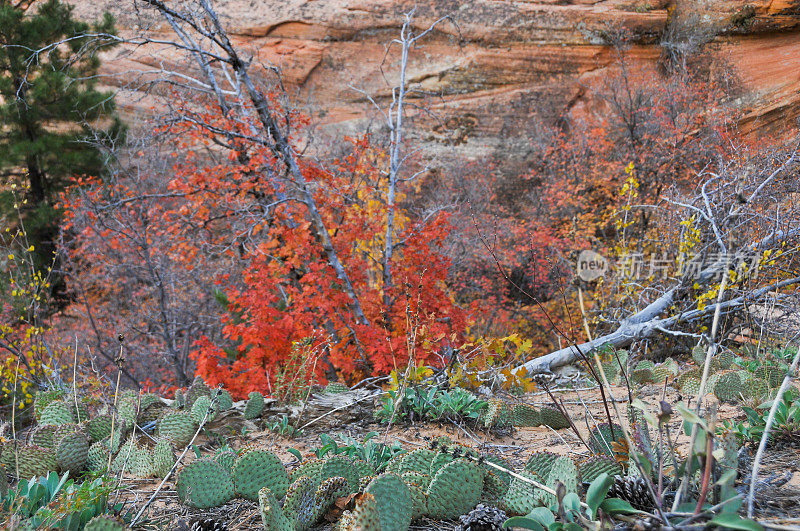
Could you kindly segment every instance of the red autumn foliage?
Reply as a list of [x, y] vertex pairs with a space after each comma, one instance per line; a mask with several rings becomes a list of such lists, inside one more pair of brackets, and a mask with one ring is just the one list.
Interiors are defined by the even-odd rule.
[[[323, 164], [306, 158], [300, 159], [303, 178], [314, 188], [314, 197], [325, 220], [334, 246], [344, 265], [368, 322], [360, 322], [350, 310], [350, 302], [321, 248], [302, 202], [295, 199], [290, 188], [270, 176], [282, 171], [281, 162], [262, 145], [240, 141], [227, 153], [206, 148], [218, 139], [218, 131], [246, 132], [249, 124], [220, 116], [213, 106], [192, 113], [201, 126], [188, 120], [157, 130], [156, 134], [170, 133], [176, 153], [168, 187], [157, 201], [147, 203], [145, 190], [134, 191], [122, 181], [86, 186], [66, 204], [67, 218], [73, 220], [82, 207], [84, 224], [79, 228], [75, 256], [85, 259], [89, 270], [109, 268], [109, 259], [95, 260], [99, 255], [125, 248], [143, 262], [156, 258], [160, 265], [183, 269], [175, 275], [198, 283], [180, 298], [212, 298], [207, 281], [212, 277], [226, 306], [222, 315], [222, 336], [202, 333], [191, 356], [197, 361], [197, 372], [210, 384], [223, 383], [237, 397], [268, 388], [277, 370], [288, 357], [294, 343], [310, 338], [325, 344], [323, 362], [316, 365], [318, 381], [337, 374], [351, 379], [403, 368], [412, 354], [416, 363], [437, 364], [445, 361], [436, 354], [439, 345], [462, 342], [467, 328], [467, 313], [456, 304], [448, 284], [449, 261], [440, 248], [450, 230], [447, 214], [442, 211], [421, 221], [406, 212], [398, 213], [397, 245], [391, 262], [395, 284], [388, 287], [381, 285], [381, 255], [387, 208], [382, 193], [384, 154], [372, 148], [368, 138], [350, 139], [347, 154]], [[98, 194], [106, 195], [106, 200], [132, 199], [119, 226], [147, 226], [147, 230], [128, 231], [144, 235], [141, 241], [110, 229], [98, 229], [98, 215], [86, 204], [99, 202]], [[291, 115], [294, 127], [303, 128], [303, 116]], [[139, 299], [157, 305], [157, 293]], [[98, 286], [103, 274], [96, 270]], [[151, 286], [144, 278], [138, 285]]]

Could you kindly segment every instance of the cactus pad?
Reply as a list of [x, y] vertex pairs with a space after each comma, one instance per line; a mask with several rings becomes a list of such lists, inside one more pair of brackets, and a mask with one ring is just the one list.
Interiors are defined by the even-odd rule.
[[179, 473], [176, 483], [176, 489], [180, 501], [194, 508], [205, 509], [222, 505], [234, 497], [234, 485], [230, 475], [218, 462], [208, 459], [201, 459], [183, 467]]
[[533, 406], [526, 404], [516, 404], [513, 408], [512, 413], [513, 425], [517, 427], [536, 427], [541, 425], [541, 420], [539, 412]]
[[252, 449], [246, 451], [238, 457], [233, 466], [232, 472], [236, 493], [247, 499], [254, 501], [258, 500], [258, 492], [263, 487], [268, 487], [273, 494], [282, 498], [286, 493], [289, 483], [289, 478], [283, 465], [276, 455], [269, 451], [261, 449]]
[[591, 483], [595, 479], [604, 472], [610, 476], [622, 475], [623, 471], [619, 464], [612, 458], [603, 456], [594, 456], [585, 461], [578, 466], [582, 481]]
[[74, 431], [61, 437], [56, 448], [56, 460], [59, 468], [63, 471], [67, 471], [72, 474], [76, 474], [82, 470], [87, 462], [90, 443], [87, 437], [81, 431]]
[[197, 398], [191, 407], [190, 414], [194, 422], [199, 425], [204, 421], [207, 423], [213, 421], [217, 414], [218, 409], [218, 405], [214, 404], [209, 396], [203, 395]]
[[198, 427], [189, 413], [185, 412], [174, 412], [165, 414], [158, 423], [158, 434], [159, 438], [171, 440], [178, 446], [184, 446], [190, 441]]
[[329, 478], [337, 477], [341, 477], [345, 478], [349, 489], [349, 493], [353, 493], [359, 491], [359, 482], [361, 475], [351, 459], [343, 455], [335, 455], [324, 461], [320, 470], [319, 475], [320, 480], [323, 481]]
[[406, 531], [411, 521], [413, 508], [411, 496], [406, 485], [396, 474], [381, 474], [373, 479], [366, 488], [364, 492], [373, 495], [377, 504], [381, 531]]
[[548, 426], [556, 430], [561, 429], [569, 428], [570, 424], [568, 420], [560, 410], [549, 407], [543, 407], [540, 411], [541, 424]]
[[550, 452], [534, 452], [525, 464], [525, 470], [532, 473], [537, 477], [539, 482], [543, 483], [545, 482], [554, 463], [558, 459], [558, 455]]
[[39, 425], [61, 425], [75, 422], [75, 420], [72, 407], [64, 401], [60, 400], [56, 400], [49, 403], [43, 410], [40, 416]]
[[264, 407], [264, 398], [261, 393], [254, 391], [249, 393], [248, 400], [243, 414], [245, 419], [251, 420], [259, 417], [263, 411]]
[[433, 518], [446, 519], [456, 518], [474, 508], [480, 500], [483, 487], [483, 471], [474, 463], [465, 459], [458, 459], [439, 470], [433, 477], [427, 492], [428, 502], [428, 515]]

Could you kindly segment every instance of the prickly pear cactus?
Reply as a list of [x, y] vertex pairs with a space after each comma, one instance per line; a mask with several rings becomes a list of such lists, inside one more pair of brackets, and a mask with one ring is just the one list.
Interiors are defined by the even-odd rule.
[[547, 478], [552, 467], [556, 460], [559, 456], [551, 452], [534, 452], [529, 458], [525, 465], [525, 470], [534, 474], [540, 479], [537, 480], [543, 483]]
[[123, 420], [127, 426], [133, 427], [137, 419], [138, 413], [137, 397], [125, 397], [118, 401], [117, 408], [117, 418]]
[[440, 451], [436, 452], [431, 462], [429, 474], [432, 476], [434, 475], [442, 468], [455, 460], [453, 456], [448, 452], [446, 451]]
[[602, 474], [605, 473], [611, 476], [622, 475], [623, 471], [620, 465], [612, 458], [604, 456], [594, 456], [581, 463], [578, 467], [582, 481], [590, 483]]
[[[563, 484], [567, 493], [577, 493], [580, 480], [577, 467], [570, 457], [562, 456], [555, 461], [548, 475], [548, 478], [545, 484], [555, 491], [558, 483]], [[539, 502], [546, 507], [548, 507], [556, 503], [556, 497], [553, 495], [541, 489], [537, 489], [537, 494]]]
[[265, 531], [295, 531], [295, 527], [293, 522], [287, 518], [276, 497], [268, 487], [264, 487], [259, 490], [258, 495], [259, 509]]
[[315, 511], [314, 502], [315, 482], [306, 476], [301, 476], [289, 486], [283, 508], [284, 514], [291, 520], [295, 522], [295, 527], [297, 531], [304, 531], [311, 528], [317, 521], [320, 515]]
[[511, 464], [503, 458], [498, 455], [489, 454], [485, 456], [480, 464], [484, 471], [484, 480], [482, 496], [482, 500], [494, 503], [504, 496], [507, 492], [510, 486], [513, 477], [507, 472], [496, 468], [490, 465], [490, 463], [501, 467], [507, 470], [513, 470]]
[[[3, 451], [3, 460], [7, 471], [14, 476], [16, 467], [18, 465], [20, 479], [28, 479], [34, 476], [46, 476], [49, 472], [57, 469], [56, 453], [53, 449], [39, 447], [34, 445], [22, 445], [17, 447], [16, 452], [16, 463], [15, 461], [13, 445], [7, 445]], [[6, 453], [8, 453], [9, 460], [6, 459]]]
[[352, 512], [344, 513], [337, 526], [337, 531], [383, 531], [379, 505], [376, 497], [368, 493], [366, 493], [361, 496]]
[[320, 476], [320, 472], [324, 462], [320, 459], [316, 458], [312, 458], [301, 461], [298, 465], [290, 474], [290, 482], [294, 482], [299, 478], [303, 476], [307, 476], [317, 484], [321, 481]]
[[254, 448], [247, 450], [238, 457], [232, 468], [232, 472], [236, 493], [248, 500], [257, 501], [259, 490], [263, 487], [269, 487], [270, 491], [277, 496], [282, 497], [286, 494], [289, 483], [289, 477], [283, 465], [276, 455], [267, 450]]
[[54, 400], [45, 407], [41, 413], [39, 423], [40, 426], [49, 425], [59, 425], [73, 423], [76, 421], [75, 420], [72, 409], [65, 401], [59, 400]]
[[135, 440], [131, 437], [120, 447], [119, 451], [114, 458], [111, 465], [111, 471], [123, 474], [128, 473], [132, 473], [134, 469], [139, 450]]
[[180, 409], [184, 408], [186, 404], [185, 395], [181, 389], [176, 389], [172, 406], [176, 409]]
[[168, 441], [162, 440], [155, 445], [153, 449], [153, 458], [154, 476], [164, 478], [175, 464], [176, 460], [172, 446]]
[[32, 443], [38, 446], [48, 448], [54, 449], [55, 444], [54, 437], [55, 433], [59, 426], [50, 424], [52, 425], [45, 425], [37, 426], [33, 431], [31, 435]]
[[358, 471], [360, 478], [377, 475], [377, 471], [375, 469], [371, 464], [363, 460], [359, 459], [352, 462]]
[[384, 468], [384, 473], [391, 473], [399, 475], [399, 469], [404, 457], [408, 452], [403, 452], [395, 455], [389, 460]]
[[[519, 516], [528, 514], [536, 507], [537, 497], [536, 491], [538, 490], [535, 486], [518, 477], [514, 477], [507, 492], [501, 499], [499, 505], [511, 516], [515, 515]], [[523, 471], [519, 474], [527, 479], [539, 482], [544, 483], [539, 476], [528, 471]]]
[[540, 410], [540, 414], [541, 424], [548, 426], [556, 430], [561, 429], [569, 428], [570, 426], [569, 422], [562, 412], [557, 409], [550, 407], [542, 407]]
[[411, 496], [406, 485], [396, 474], [382, 474], [375, 477], [365, 489], [365, 493], [370, 494], [374, 497], [377, 504], [381, 531], [406, 531], [411, 521], [413, 508]]
[[431, 464], [436, 454], [435, 452], [428, 449], [417, 449], [403, 455], [399, 464], [394, 471], [398, 476], [410, 471], [422, 474], [430, 474]]
[[[412, 521], [417, 519], [428, 513], [427, 496], [426, 488], [425, 488], [414, 482], [408, 482], [404, 476], [404, 481], [407, 485], [412, 502]], [[414, 474], [410, 472], [406, 474]]]
[[325, 480], [319, 485], [314, 493], [314, 499], [313, 511], [316, 520], [319, 520], [329, 509], [333, 507], [338, 499], [347, 496], [350, 492], [347, 481], [342, 477], [332, 477]]
[[428, 503], [428, 515], [433, 518], [444, 519], [456, 518], [474, 508], [480, 500], [483, 487], [483, 470], [475, 463], [465, 459], [458, 459], [444, 467], [435, 474], [427, 491]]
[[60, 438], [56, 451], [56, 459], [58, 466], [61, 471], [76, 474], [84, 468], [87, 462], [90, 443], [87, 437], [81, 431], [75, 431]]
[[186, 412], [172, 412], [164, 415], [158, 423], [158, 437], [162, 439], [167, 439], [173, 442], [177, 446], [181, 447], [186, 445], [192, 438], [198, 427], [190, 414]]
[[87, 462], [86, 466], [89, 471], [96, 472], [105, 470], [108, 464], [109, 451], [108, 447], [109, 446], [102, 441], [98, 441], [91, 445], [87, 454]]
[[358, 492], [360, 475], [352, 460], [344, 455], [334, 455], [323, 462], [319, 475], [321, 481], [334, 477], [341, 477], [345, 478], [350, 493]]
[[511, 413], [507, 404], [501, 399], [494, 398], [489, 400], [487, 409], [482, 418], [482, 420], [484, 427], [489, 428], [495, 427], [500, 428], [507, 426], [511, 423]]
[[110, 415], [98, 415], [87, 422], [87, 432], [92, 443], [99, 441], [109, 436], [111, 432], [111, 426], [112, 420]]
[[636, 365], [631, 374], [631, 378], [635, 383], [640, 384], [653, 383], [655, 379], [654, 369], [655, 367], [653, 362], [648, 360], [642, 360]]
[[152, 452], [144, 448], [137, 450], [133, 467], [133, 474], [138, 478], [148, 478], [156, 476], [156, 471]]
[[716, 386], [720, 379], [724, 374], [720, 372], [715, 372], [714, 374], [710, 374], [707, 380], [706, 385], [706, 393], [714, 393]]
[[701, 345], [697, 345], [691, 350], [692, 358], [698, 366], [702, 366], [705, 362], [706, 355], [707, 349]]
[[36, 392], [34, 400], [34, 414], [37, 421], [41, 424], [41, 415], [45, 408], [52, 402], [63, 399], [66, 395], [64, 391], [56, 387], [52, 387], [46, 390], [40, 390]]
[[227, 448], [218, 451], [214, 458], [218, 462], [224, 466], [228, 471], [232, 471], [232, 469], [237, 457], [237, 453], [233, 450], [229, 448]]
[[205, 420], [206, 423], [213, 421], [216, 418], [218, 406], [214, 404], [209, 396], [204, 395], [197, 397], [191, 408], [190, 414], [194, 422], [199, 425]]
[[779, 364], [771, 365], [767, 365], [765, 364], [755, 370], [754, 375], [759, 378], [766, 380], [771, 388], [778, 388], [781, 384], [788, 371], [787, 367]]
[[720, 401], [736, 403], [740, 401], [742, 396], [747, 397], [748, 389], [742, 384], [740, 376], [734, 371], [722, 374], [714, 389], [714, 394]]
[[678, 387], [682, 387], [687, 379], [694, 378], [700, 380], [702, 377], [702, 368], [697, 367], [695, 368], [689, 369], [682, 372], [678, 375], [675, 381]]
[[216, 399], [218, 406], [219, 411], [222, 412], [229, 410], [233, 405], [233, 400], [231, 394], [225, 389], [217, 389], [212, 391], [212, 397]]
[[683, 395], [690, 397], [695, 396], [700, 391], [701, 381], [699, 378], [689, 377], [691, 378], [684, 379], [680, 387], [680, 390]]
[[197, 376], [187, 390], [185, 395], [186, 407], [191, 408], [196, 400], [201, 396], [210, 396], [210, 390], [201, 377]]
[[527, 404], [516, 404], [513, 408], [512, 413], [513, 425], [517, 427], [536, 427], [541, 425], [541, 418], [538, 410], [532, 406]]
[[726, 350], [718, 350], [712, 361], [712, 368], [719, 370], [728, 370], [732, 368], [735, 362], [735, 357], [732, 351]]
[[261, 393], [254, 391], [248, 394], [248, 400], [243, 415], [245, 419], [251, 420], [259, 417], [264, 409], [264, 398]]
[[108, 514], [102, 514], [94, 517], [88, 521], [84, 528], [84, 531], [124, 531], [128, 529], [124, 522], [112, 515]]
[[221, 506], [234, 497], [234, 485], [230, 475], [219, 463], [210, 459], [201, 459], [183, 467], [178, 474], [176, 488], [180, 501], [192, 507], [202, 509]]
[[615, 423], [609, 424], [608, 422], [599, 424], [590, 430], [588, 438], [588, 443], [593, 452], [611, 457], [615, 456], [613, 443], [624, 439], [624, 435], [621, 426]]

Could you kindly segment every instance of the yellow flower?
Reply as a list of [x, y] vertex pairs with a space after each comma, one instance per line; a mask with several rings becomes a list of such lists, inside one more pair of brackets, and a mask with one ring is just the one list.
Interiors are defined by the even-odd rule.
[[34, 245], [32, 245], [28, 248], [28, 252], [33, 252], [35, 248]]
[[14, 260], [14, 254], [9, 254], [8, 257], [9, 260]]

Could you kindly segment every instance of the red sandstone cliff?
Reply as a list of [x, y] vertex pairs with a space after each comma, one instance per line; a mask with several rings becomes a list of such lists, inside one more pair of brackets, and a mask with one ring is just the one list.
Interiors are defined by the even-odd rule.
[[[415, 52], [410, 65], [410, 78], [429, 90], [441, 94], [443, 103], [431, 102], [456, 133], [441, 128], [425, 134], [430, 146], [446, 146], [450, 153], [473, 157], [501, 148], [514, 150], [524, 139], [532, 115], [545, 111], [554, 115], [592, 97], [581, 88], [590, 76], [601, 76], [616, 59], [611, 49], [603, 44], [602, 32], [610, 27], [624, 27], [635, 37], [631, 55], [638, 61], [655, 64], [663, 51], [659, 43], [668, 25], [685, 24], [687, 30], [714, 36], [707, 48], [731, 65], [742, 81], [746, 92], [735, 103], [743, 113], [742, 127], [754, 134], [780, 135], [795, 127], [800, 116], [800, 0], [747, 1], [739, 0], [574, 0], [570, 1], [444, 0], [409, 2], [398, 0], [217, 0], [216, 5], [233, 35], [262, 63], [280, 66], [287, 84], [297, 90], [298, 99], [312, 107], [323, 124], [353, 133], [364, 128], [367, 107], [361, 95], [347, 86], [362, 88], [379, 99], [390, 94], [379, 69], [385, 46], [397, 33], [403, 12], [417, 5], [415, 22], [421, 29], [442, 15], [453, 14], [458, 26], [445, 23]], [[89, 19], [108, 9], [117, 17], [123, 34], [133, 34], [141, 20], [132, 9], [132, 0], [73, 0], [78, 14]], [[108, 73], [148, 70], [160, 64], [154, 57], [168, 57], [155, 46], [114, 51], [103, 66]], [[148, 102], [128, 92], [119, 101], [131, 113]], [[163, 22], [146, 15], [158, 31], [169, 32]], [[452, 134], [457, 134], [466, 142], [452, 147]], [[121, 85], [125, 75], [116, 78]]]

